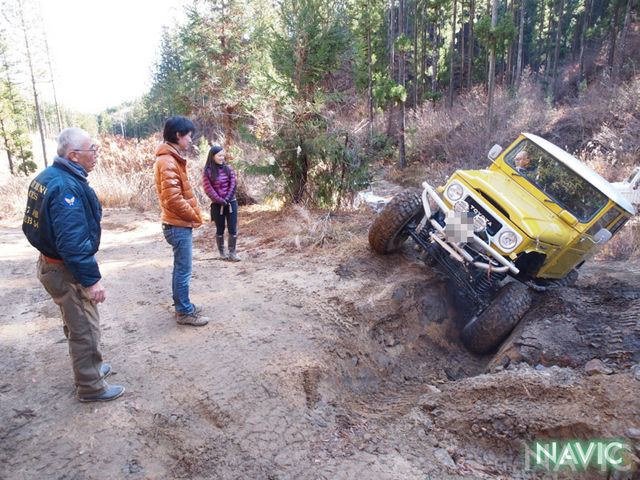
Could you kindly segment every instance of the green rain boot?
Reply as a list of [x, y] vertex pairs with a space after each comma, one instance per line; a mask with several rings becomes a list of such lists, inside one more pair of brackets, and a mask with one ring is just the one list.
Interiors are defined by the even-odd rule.
[[237, 235], [229, 235], [228, 239], [229, 253], [229, 257], [232, 261], [236, 262], [241, 261], [239, 257], [235, 254]]
[[227, 260], [229, 257], [225, 251], [224, 242], [224, 236], [222, 235], [216, 235], [216, 240], [217, 244], [220, 254], [220, 258], [223, 260]]

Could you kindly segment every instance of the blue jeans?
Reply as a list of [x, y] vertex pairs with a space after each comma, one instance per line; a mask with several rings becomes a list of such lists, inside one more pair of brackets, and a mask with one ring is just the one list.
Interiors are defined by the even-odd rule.
[[174, 263], [172, 275], [172, 289], [174, 304], [177, 311], [181, 313], [188, 314], [194, 312], [194, 307], [189, 298], [189, 288], [192, 271], [192, 229], [187, 227], [182, 227], [166, 224], [162, 224], [163, 231], [166, 241], [172, 246], [174, 255]]

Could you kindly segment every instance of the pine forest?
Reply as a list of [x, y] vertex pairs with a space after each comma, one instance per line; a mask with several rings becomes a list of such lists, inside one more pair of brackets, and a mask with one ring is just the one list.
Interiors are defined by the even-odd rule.
[[[390, 166], [396, 182], [418, 185], [423, 175], [445, 175], [455, 168], [484, 165], [491, 144], [507, 145], [523, 130], [545, 136], [605, 174], [624, 174], [637, 162], [640, 126], [640, 76], [638, 72], [640, 29], [638, 0], [352, 0], [340, 1], [318, 0], [195, 0], [184, 6], [184, 21], [165, 26], [148, 93], [135, 100], [92, 116], [71, 111], [55, 100], [55, 69], [48, 54], [45, 31], [39, 30], [37, 6], [28, 0], [5, 2], [0, 50], [2, 54], [0, 139], [13, 175], [24, 175], [36, 170], [32, 152], [42, 149], [46, 163], [45, 138], [54, 138], [62, 128], [76, 124], [113, 142], [141, 142], [157, 134], [170, 115], [188, 115], [197, 125], [196, 143], [202, 148], [214, 143], [223, 144], [242, 173], [275, 180], [273, 194], [288, 202], [333, 209], [344, 207], [357, 191], [368, 187], [378, 165]], [[53, 89], [55, 101], [43, 100], [38, 94], [43, 85]]]

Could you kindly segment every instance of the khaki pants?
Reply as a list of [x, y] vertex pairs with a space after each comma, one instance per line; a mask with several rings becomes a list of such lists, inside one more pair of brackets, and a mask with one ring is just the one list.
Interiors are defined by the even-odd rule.
[[102, 355], [100, 349], [100, 334], [99, 315], [97, 307], [91, 300], [87, 289], [77, 282], [72, 274], [63, 264], [47, 263], [40, 258], [38, 262], [37, 271], [38, 278], [54, 301], [60, 308], [64, 324], [64, 333], [68, 340], [69, 350], [74, 372], [76, 391], [79, 396], [100, 394], [107, 390], [107, 385], [101, 375]]

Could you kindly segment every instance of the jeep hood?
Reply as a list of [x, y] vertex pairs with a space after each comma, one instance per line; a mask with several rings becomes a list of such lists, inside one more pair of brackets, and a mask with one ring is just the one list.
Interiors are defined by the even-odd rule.
[[502, 213], [506, 212], [510, 221], [528, 237], [535, 240], [539, 237], [540, 241], [555, 245], [565, 245], [575, 232], [551, 210], [516, 181], [510, 178], [502, 171], [482, 170], [456, 171], [457, 176], [477, 193], [480, 198], [494, 210]]

